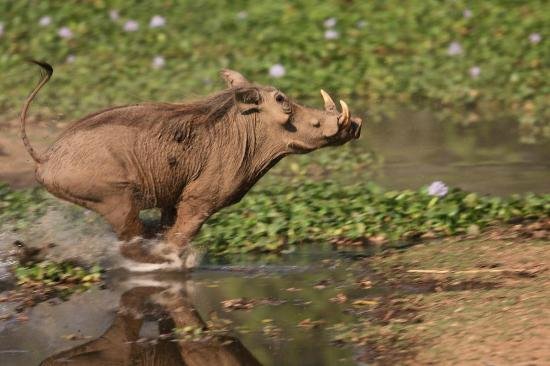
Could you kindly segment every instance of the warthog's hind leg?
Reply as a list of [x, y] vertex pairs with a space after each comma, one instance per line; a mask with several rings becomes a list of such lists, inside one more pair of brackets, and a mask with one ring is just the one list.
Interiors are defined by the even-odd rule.
[[129, 240], [135, 237], [144, 235], [144, 226], [139, 217], [139, 209], [133, 199], [131, 192], [125, 191], [120, 193], [120, 195], [111, 195], [103, 199], [99, 202], [90, 204], [89, 207], [104, 217], [111, 225], [120, 240]]

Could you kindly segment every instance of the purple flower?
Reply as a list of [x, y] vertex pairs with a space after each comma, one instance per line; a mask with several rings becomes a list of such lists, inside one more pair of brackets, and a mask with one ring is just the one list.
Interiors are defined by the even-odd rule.
[[44, 16], [40, 18], [39, 23], [40, 26], [45, 27], [49, 25], [50, 25], [52, 20], [50, 16]]
[[470, 78], [471, 77], [473, 79], [477, 79], [479, 76], [481, 72], [481, 68], [477, 66], [474, 66], [469, 69]]
[[72, 63], [76, 60], [76, 56], [72, 54], [68, 55], [66, 59], [66, 63]]
[[283, 65], [281, 64], [275, 64], [271, 66], [269, 70], [269, 75], [274, 78], [279, 78], [283, 77], [286, 73], [286, 71]]
[[473, 15], [472, 11], [469, 9], [465, 9], [463, 12], [463, 17], [467, 19], [472, 17]]
[[366, 27], [368, 23], [366, 22], [368, 21], [363, 20], [359, 20], [356, 24], [357, 28], [361, 29]]
[[529, 40], [532, 44], [536, 44], [540, 42], [542, 39], [542, 35], [541, 37], [540, 33], [531, 33], [529, 36]]
[[432, 196], [441, 197], [445, 196], [448, 192], [448, 188], [443, 182], [439, 181], [433, 181], [428, 188], [428, 194]]
[[109, 11], [109, 16], [112, 21], [114, 21], [118, 20], [120, 16], [119, 15], [119, 11], [114, 9]]
[[462, 54], [463, 52], [462, 46], [458, 42], [454, 41], [448, 46], [447, 53], [448, 55], [452, 56], [456, 56]]
[[164, 57], [160, 56], [155, 56], [152, 61], [152, 65], [151, 63], [152, 68], [157, 69], [163, 68], [165, 64], [165, 60]]
[[339, 32], [335, 30], [331, 29], [327, 29], [324, 34], [324, 38], [328, 40], [334, 40], [338, 38], [339, 38]]
[[166, 22], [165, 18], [159, 15], [156, 15], [152, 17], [149, 24], [150, 28], [156, 28], [165, 26]]
[[334, 17], [330, 18], [329, 18], [324, 21], [323, 24], [325, 28], [332, 28], [336, 25], [337, 21]]
[[134, 32], [138, 30], [139, 28], [139, 24], [137, 21], [133, 20], [129, 20], [125, 22], [123, 26], [124, 31], [129, 32]]
[[73, 37], [73, 34], [71, 30], [67, 27], [63, 27], [58, 30], [58, 36], [65, 39], [69, 39]]
[[249, 14], [245, 11], [241, 11], [236, 14], [236, 18], [241, 21], [247, 19], [248, 15]]

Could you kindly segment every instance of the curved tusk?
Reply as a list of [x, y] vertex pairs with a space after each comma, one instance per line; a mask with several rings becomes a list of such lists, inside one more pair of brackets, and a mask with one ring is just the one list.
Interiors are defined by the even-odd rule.
[[350, 119], [350, 112], [347, 104], [342, 100], [340, 100], [340, 102], [342, 109], [343, 120], [342, 121], [342, 125], [346, 125], [349, 123]]
[[331, 112], [337, 111], [336, 110], [336, 106], [334, 102], [328, 93], [321, 89], [320, 92], [323, 98], [325, 106], [325, 110]]

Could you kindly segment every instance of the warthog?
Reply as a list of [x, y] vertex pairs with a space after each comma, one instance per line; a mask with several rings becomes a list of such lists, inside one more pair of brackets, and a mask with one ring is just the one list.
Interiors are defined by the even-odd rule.
[[[53, 195], [97, 212], [109, 222], [120, 239], [127, 242], [121, 246], [123, 254], [139, 262], [156, 263], [169, 261], [179, 257], [206, 219], [224, 207], [238, 202], [265, 173], [286, 155], [306, 153], [322, 147], [340, 145], [360, 136], [361, 119], [351, 117], [347, 104], [340, 100], [342, 112], [338, 112], [335, 104], [329, 95], [321, 89], [325, 107], [324, 111], [298, 105], [275, 87], [257, 85], [249, 82], [239, 72], [224, 69], [221, 73], [228, 86], [225, 90], [199, 100], [181, 103], [145, 103], [109, 108], [89, 115], [73, 124], [40, 156], [31, 146], [25, 132], [26, 115], [32, 100], [51, 77], [53, 70], [48, 63], [33, 61], [44, 70], [41, 80], [25, 102], [21, 116], [21, 137], [26, 148], [36, 164], [36, 179]], [[162, 226], [166, 228], [164, 248], [146, 249], [130, 239], [144, 235], [144, 226], [138, 215], [141, 209], [160, 208]]]

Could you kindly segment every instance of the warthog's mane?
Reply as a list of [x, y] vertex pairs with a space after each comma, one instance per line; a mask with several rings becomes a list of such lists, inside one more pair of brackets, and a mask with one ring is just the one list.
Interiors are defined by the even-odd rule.
[[177, 103], [149, 102], [108, 108], [89, 115], [77, 121], [69, 127], [66, 133], [84, 129], [91, 129], [105, 125], [123, 125], [147, 128], [160, 123], [164, 124], [164, 129], [187, 127], [191, 127], [195, 125], [214, 125], [221, 121], [231, 118], [236, 103], [234, 95], [240, 88], [229, 88], [201, 99]]

